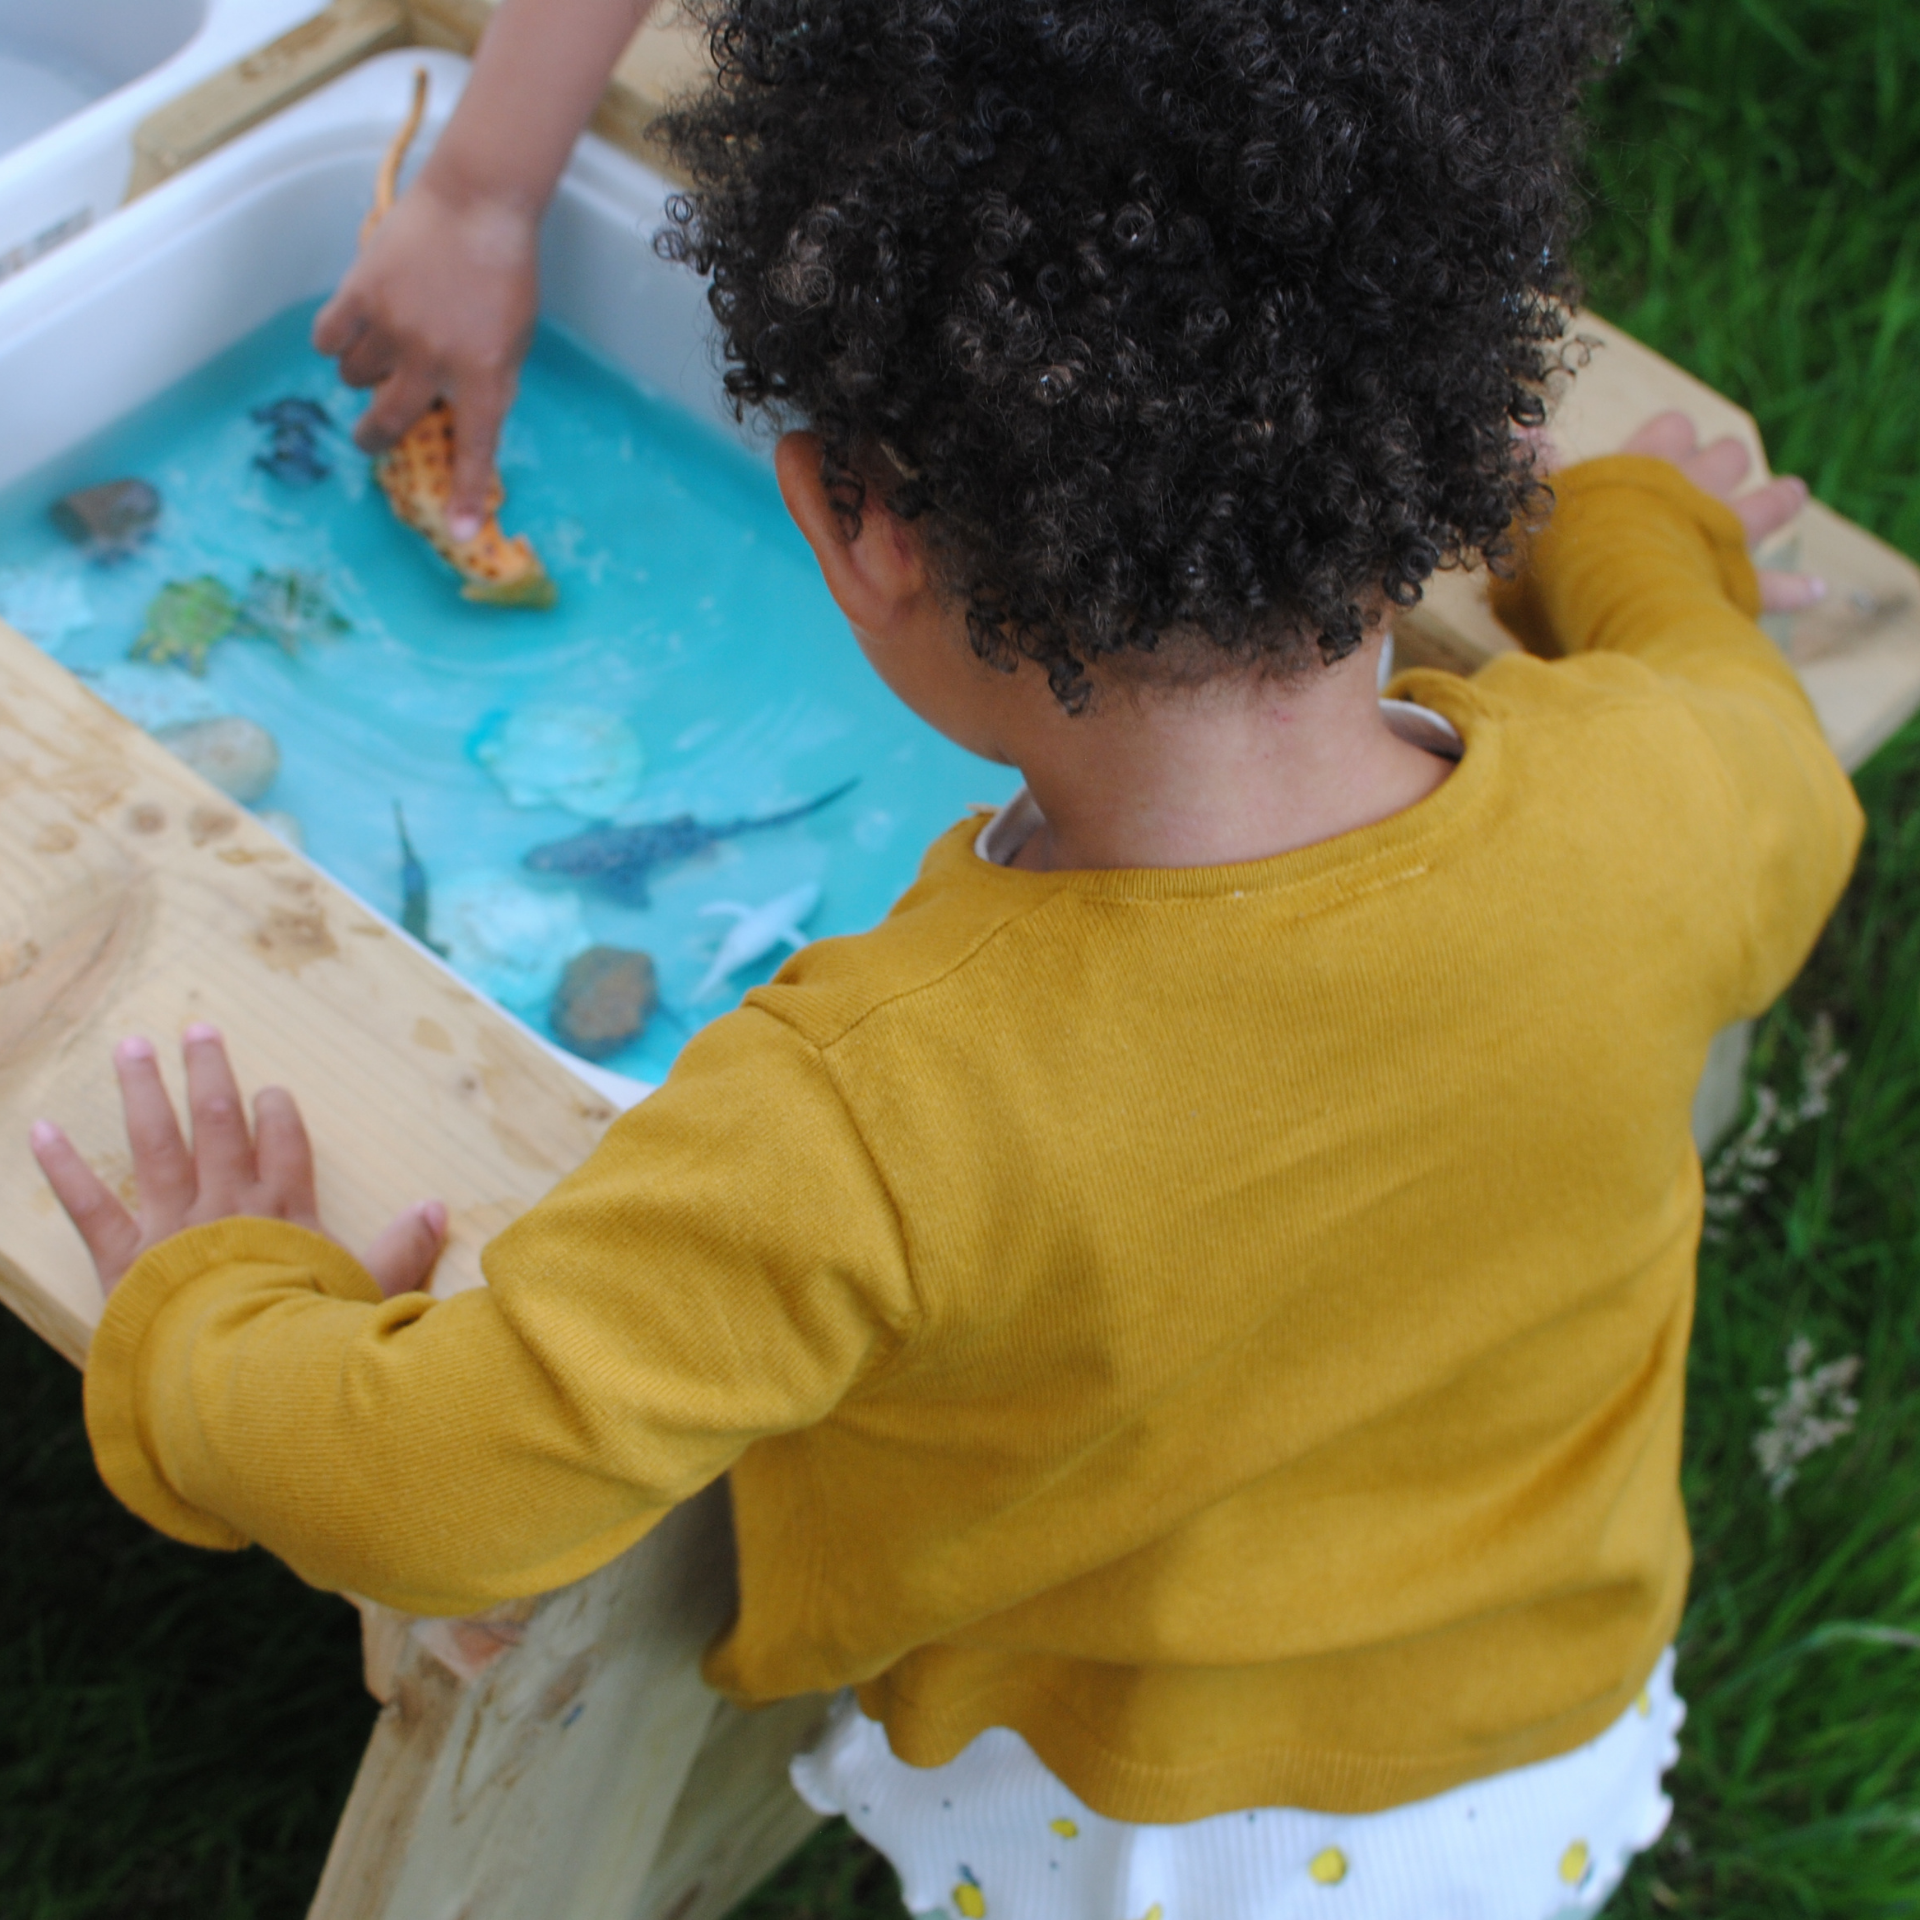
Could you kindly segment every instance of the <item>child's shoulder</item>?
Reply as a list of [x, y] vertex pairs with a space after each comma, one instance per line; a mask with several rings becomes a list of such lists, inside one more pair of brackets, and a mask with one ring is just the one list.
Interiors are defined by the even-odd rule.
[[930, 845], [915, 881], [884, 919], [866, 932], [814, 941], [794, 955], [774, 981], [752, 991], [746, 1001], [775, 1017], [815, 1047], [827, 1051], [880, 1014], [910, 1013], [947, 987], [963, 992], [958, 979], [992, 946], [999, 932], [1043, 903], [1051, 891], [1041, 876], [1012, 874], [985, 861], [974, 848], [988, 816], [978, 812], [956, 823]]

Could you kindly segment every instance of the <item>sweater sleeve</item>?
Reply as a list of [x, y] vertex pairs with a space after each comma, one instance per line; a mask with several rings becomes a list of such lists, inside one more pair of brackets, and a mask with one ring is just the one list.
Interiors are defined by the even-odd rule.
[[589, 1161], [485, 1249], [486, 1286], [438, 1303], [418, 1293], [385, 1301], [360, 1265], [332, 1243], [282, 1222], [245, 1218], [192, 1229], [149, 1251], [113, 1293], [87, 1363], [87, 1425], [102, 1475], [126, 1505], [172, 1536], [211, 1547], [263, 1543], [312, 1584], [363, 1594], [415, 1613], [461, 1613], [575, 1581], [615, 1557], [762, 1437], [816, 1423], [899, 1342], [915, 1319], [903, 1244], [890, 1200], [818, 1053], [770, 1015], [748, 1007], [713, 1024], [689, 1046], [666, 1085], [618, 1122]]
[[1865, 822], [1850, 783], [1825, 741], [1816, 713], [1781, 652], [1756, 624], [1761, 598], [1740, 522], [1727, 505], [1704, 494], [1666, 461], [1624, 454], [1581, 464], [1554, 477], [1554, 515], [1533, 541], [1518, 577], [1494, 585], [1494, 610], [1532, 652], [1549, 656], [1627, 655], [1652, 671], [1681, 702], [1710, 751], [1737, 832], [1712, 858], [1735, 874], [1749, 908], [1745, 968], [1733, 1017], [1753, 1016], [1770, 1004], [1799, 968], [1850, 874]]

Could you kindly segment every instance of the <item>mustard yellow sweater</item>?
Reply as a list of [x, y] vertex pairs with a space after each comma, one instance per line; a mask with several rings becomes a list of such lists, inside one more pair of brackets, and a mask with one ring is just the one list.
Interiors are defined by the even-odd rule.
[[429, 1613], [468, 1610], [584, 1576], [717, 1476], [732, 1473], [742, 1604], [708, 1663], [713, 1682], [746, 1702], [852, 1682], [905, 1760], [942, 1763], [988, 1725], [1013, 1726], [1088, 1804], [1122, 1819], [1169, 1822], [1262, 1803], [1374, 1810], [1573, 1747], [1619, 1714], [1676, 1628], [1690, 1562], [1676, 1471], [1702, 1187], [1688, 1110], [1711, 1035], [1770, 1002], [1800, 964], [1850, 869], [1861, 816], [1793, 677], [1751, 619], [1756, 589], [1733, 517], [1657, 462], [1616, 457], [1570, 473], [1511, 610], [1562, 661], [1504, 658], [1469, 681], [1416, 672], [1397, 689], [1454, 722], [1465, 757], [1432, 798], [1376, 826], [1262, 863], [1198, 870], [1022, 873], [982, 861], [968, 821], [934, 844], [916, 885], [877, 931], [815, 945], [689, 1046], [664, 1088], [619, 1122], [590, 1161], [487, 1249], [488, 1290], [386, 1303], [350, 1257], [293, 1227], [248, 1219], [192, 1230], [150, 1252], [112, 1298], [87, 1369], [87, 1414], [101, 1472], [130, 1507], [185, 1541], [266, 1544], [307, 1579]]

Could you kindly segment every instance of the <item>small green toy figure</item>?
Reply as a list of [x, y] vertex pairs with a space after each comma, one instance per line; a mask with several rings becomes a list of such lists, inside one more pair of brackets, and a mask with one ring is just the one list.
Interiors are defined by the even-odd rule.
[[235, 623], [238, 631], [273, 641], [291, 658], [303, 643], [347, 632], [351, 623], [331, 603], [318, 576], [294, 570], [270, 571], [256, 569]]
[[142, 631], [129, 650], [129, 658], [159, 665], [177, 662], [196, 676], [205, 676], [210, 649], [233, 629], [242, 611], [231, 592], [216, 576], [204, 575], [165, 584], [149, 605]]
[[166, 584], [149, 604], [142, 632], [129, 650], [129, 658], [157, 664], [179, 663], [197, 676], [205, 676], [209, 652], [216, 643], [236, 632], [273, 641], [288, 657], [296, 656], [302, 643], [348, 631], [351, 623], [332, 605], [317, 577], [297, 571], [255, 570], [245, 598], [239, 600], [217, 576], [205, 575]]

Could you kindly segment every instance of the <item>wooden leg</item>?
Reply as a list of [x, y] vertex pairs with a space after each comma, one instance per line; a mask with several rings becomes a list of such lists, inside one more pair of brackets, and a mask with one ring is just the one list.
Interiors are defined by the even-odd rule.
[[[699, 1656], [732, 1612], [731, 1541], [723, 1488], [680, 1510], [623, 1558], [577, 1585], [542, 1598], [529, 1612], [522, 1636], [473, 1678], [462, 1680], [418, 1627], [407, 1632], [384, 1679], [390, 1691], [324, 1871], [309, 1920], [634, 1920], [662, 1840], [720, 1703], [698, 1676]], [[720, 1822], [741, 1830], [766, 1823], [760, 1807], [736, 1801], [715, 1807]]]

